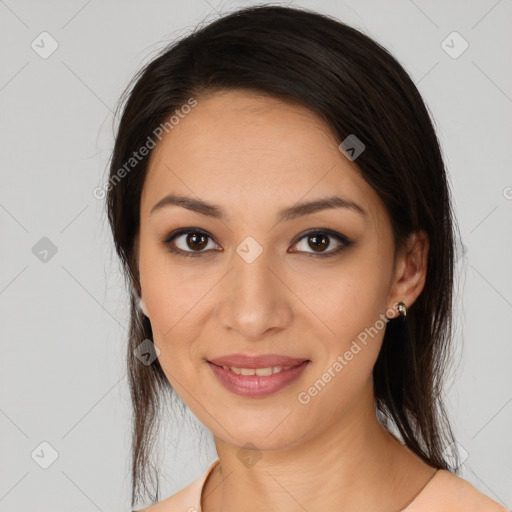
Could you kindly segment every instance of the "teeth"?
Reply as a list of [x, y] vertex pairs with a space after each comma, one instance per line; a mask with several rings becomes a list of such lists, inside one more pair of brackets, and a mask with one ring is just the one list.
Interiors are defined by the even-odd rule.
[[237, 374], [246, 375], [271, 376], [270, 375], [281, 372], [283, 370], [288, 370], [294, 366], [277, 366], [262, 368], [253, 369], [223, 366], [221, 367], [226, 370], [230, 370]]

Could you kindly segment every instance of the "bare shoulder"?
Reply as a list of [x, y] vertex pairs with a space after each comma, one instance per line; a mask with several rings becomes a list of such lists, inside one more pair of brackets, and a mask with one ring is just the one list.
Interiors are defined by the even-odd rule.
[[216, 458], [198, 478], [174, 494], [157, 503], [133, 512], [198, 512], [201, 508], [201, 496], [204, 485], [208, 478], [220, 461]]
[[176, 493], [166, 498], [159, 502], [139, 510], [135, 510], [132, 512], [197, 512], [199, 508], [198, 504], [200, 499], [200, 488], [198, 485], [199, 481], [195, 481], [185, 487]]
[[[430, 493], [425, 494], [425, 498], [430, 500], [428, 509], [450, 512], [510, 512], [508, 509], [477, 489], [465, 479], [446, 470], [439, 470], [435, 480], [435, 484], [430, 489]], [[433, 503], [438, 504], [438, 507], [432, 507]]]

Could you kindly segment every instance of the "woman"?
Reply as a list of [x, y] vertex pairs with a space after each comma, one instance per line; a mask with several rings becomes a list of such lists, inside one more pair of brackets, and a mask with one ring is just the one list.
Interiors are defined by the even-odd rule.
[[303, 511], [505, 511], [503, 507], [449, 470], [459, 466], [454, 439], [441, 399], [443, 370], [450, 353], [455, 228], [446, 173], [432, 122], [416, 87], [399, 63], [381, 46], [355, 29], [323, 15], [299, 9], [263, 6], [241, 10], [222, 18], [171, 45], [140, 72], [124, 107], [111, 163], [107, 206], [116, 249], [123, 263], [132, 297], [128, 366], [134, 413], [132, 476], [132, 507], [147, 487], [151, 443], [158, 428], [160, 407], [177, 394], [214, 436], [218, 457], [200, 478], [176, 494], [143, 510], [221, 512], [268, 510]]

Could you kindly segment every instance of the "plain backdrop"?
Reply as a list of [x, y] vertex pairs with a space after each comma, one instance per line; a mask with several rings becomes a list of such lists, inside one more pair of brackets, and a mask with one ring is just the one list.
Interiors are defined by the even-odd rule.
[[[70, 1], [0, 0], [0, 338], [0, 511], [130, 511], [128, 480], [130, 408], [124, 360], [128, 302], [102, 204], [92, 192], [106, 180], [106, 167], [113, 142], [113, 111], [121, 93], [135, 72], [170, 41], [190, 32], [197, 23], [209, 21], [242, 5], [259, 3], [211, 0], [167, 1], [74, 0]], [[512, 504], [512, 184], [510, 142], [512, 138], [512, 1], [325, 0], [288, 2], [332, 15], [360, 29], [390, 50], [412, 76], [434, 117], [450, 178], [461, 235], [458, 265], [459, 287], [456, 320], [457, 355], [445, 394], [448, 408], [463, 459], [461, 475], [486, 494], [510, 508]], [[170, 418], [162, 449], [161, 498], [173, 494], [199, 476], [216, 456], [211, 434], [188, 411], [183, 422]]]

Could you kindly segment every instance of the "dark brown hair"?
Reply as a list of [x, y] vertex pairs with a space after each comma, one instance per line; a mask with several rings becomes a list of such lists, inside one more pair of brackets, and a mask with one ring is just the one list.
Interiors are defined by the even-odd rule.
[[[133, 352], [144, 339], [152, 339], [151, 325], [138, 308], [140, 289], [137, 264], [137, 247], [141, 196], [149, 155], [127, 170], [126, 164], [134, 152], [146, 145], [169, 116], [190, 100], [218, 90], [241, 89], [265, 94], [306, 106], [324, 119], [340, 143], [351, 134], [356, 134], [366, 148], [354, 162], [363, 177], [382, 199], [391, 218], [396, 251], [412, 231], [425, 230], [430, 242], [425, 288], [408, 310], [405, 326], [396, 319], [388, 321], [381, 350], [373, 370], [376, 405], [381, 420], [386, 427], [397, 429], [407, 446], [427, 463], [436, 468], [458, 467], [456, 450], [449, 452], [450, 464], [444, 450], [455, 441], [442, 400], [442, 388], [450, 353], [452, 334], [452, 298], [454, 283], [455, 218], [452, 210], [446, 173], [433, 122], [418, 90], [406, 71], [386, 49], [358, 30], [328, 16], [303, 9], [274, 6], [258, 6], [235, 11], [214, 21], [171, 44], [137, 73], [120, 100], [126, 98], [111, 159], [107, 201], [108, 215], [116, 250], [122, 263], [131, 297], [131, 318], [128, 338], [127, 365], [134, 414], [132, 436], [132, 506], [149, 490], [147, 486], [151, 450], [158, 429], [162, 402], [170, 402], [174, 393], [157, 359], [150, 365], [141, 364]], [[156, 495], [149, 494], [154, 501], [159, 501], [157, 484]]]

